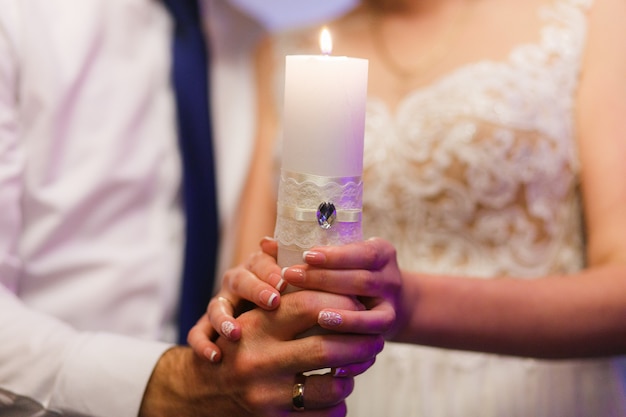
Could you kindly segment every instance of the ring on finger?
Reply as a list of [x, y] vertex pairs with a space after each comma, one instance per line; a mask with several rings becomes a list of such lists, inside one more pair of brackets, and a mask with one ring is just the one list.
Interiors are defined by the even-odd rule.
[[235, 310], [235, 306], [234, 306], [233, 302], [226, 298], [221, 296], [218, 296], [217, 299], [219, 301], [227, 304], [234, 310]]
[[305, 376], [301, 373], [297, 373], [295, 379], [295, 383], [292, 390], [292, 405], [294, 410], [299, 411], [303, 411], [305, 407], [304, 406], [304, 392]]
[[304, 383], [298, 382], [294, 384], [292, 392], [292, 401], [293, 409], [297, 411], [304, 411]]

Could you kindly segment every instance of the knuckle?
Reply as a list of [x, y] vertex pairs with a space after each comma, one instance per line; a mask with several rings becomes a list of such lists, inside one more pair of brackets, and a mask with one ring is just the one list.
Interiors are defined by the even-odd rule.
[[316, 337], [311, 337], [309, 341], [310, 342], [308, 348], [311, 356], [315, 362], [321, 363], [328, 363], [332, 356], [332, 352], [326, 344], [324, 343], [322, 338]]
[[242, 266], [238, 266], [230, 269], [225, 273], [222, 282], [222, 287], [227, 289], [232, 292], [236, 292], [240, 279], [240, 275], [246, 270]]
[[363, 343], [359, 345], [360, 349], [359, 354], [359, 358], [363, 361], [368, 360], [376, 356], [378, 352], [379, 346], [379, 336], [372, 336], [368, 339], [367, 343]]
[[377, 238], [370, 241], [366, 248], [366, 254], [367, 258], [376, 269], [380, 269], [382, 268], [391, 261], [395, 260], [397, 253], [396, 248], [392, 244], [385, 240], [380, 238]]
[[262, 253], [259, 251], [252, 253], [249, 257], [246, 263], [246, 267], [247, 266], [249, 270], [251, 266], [257, 263]]
[[364, 246], [363, 254], [363, 258], [366, 263], [376, 269], [380, 268], [381, 264], [381, 252], [375, 242], [368, 242], [370, 243]]
[[385, 254], [385, 258], [389, 260], [393, 259], [394, 260], [396, 259], [397, 253], [396, 247], [386, 241], [386, 244], [385, 244], [382, 252]]
[[377, 316], [375, 328], [377, 333], [381, 334], [385, 334], [393, 330], [396, 324], [396, 316], [395, 311], [391, 311], [385, 312]]
[[229, 286], [228, 287], [230, 291], [236, 294], [239, 294], [240, 289], [241, 285], [241, 279], [233, 279], [229, 282]]
[[362, 294], [366, 295], [375, 294], [379, 293], [385, 280], [376, 279], [375, 275], [369, 271], [365, 270], [360, 270], [355, 272], [355, 283]]
[[338, 379], [339, 391], [342, 397], [342, 400], [348, 397], [352, 392], [354, 388], [355, 384], [354, 378], [350, 377], [348, 378], [340, 378]]
[[394, 309], [390, 309], [388, 313], [383, 316], [383, 324], [384, 330], [385, 332], [391, 330], [394, 326], [396, 322], [397, 316], [397, 315]]
[[320, 288], [326, 288], [331, 278], [331, 274], [330, 273], [331, 271], [325, 269], [321, 269], [316, 271], [315, 277], [317, 278], [318, 284]]
[[351, 394], [354, 388], [354, 379], [351, 377], [347, 377], [345, 378], [335, 378], [332, 383], [326, 385], [327, 391], [323, 393], [324, 396], [334, 404], [341, 402]]
[[225, 271], [222, 278], [222, 286], [227, 287], [228, 289], [229, 284], [232, 280], [233, 279], [233, 275], [236, 274], [236, 268], [232, 268]]
[[311, 294], [310, 291], [296, 291], [286, 298], [290, 301], [288, 304], [292, 314], [296, 316], [303, 316], [307, 314], [310, 310], [312, 304], [311, 301], [315, 301], [316, 298], [314, 297], [309, 298], [308, 294]]
[[287, 321], [291, 323], [297, 322], [304, 324], [314, 325], [317, 320], [317, 311], [321, 309], [319, 299], [310, 291], [302, 290], [287, 294], [281, 297], [281, 307], [275, 310], [276, 318], [277, 321], [283, 322]]

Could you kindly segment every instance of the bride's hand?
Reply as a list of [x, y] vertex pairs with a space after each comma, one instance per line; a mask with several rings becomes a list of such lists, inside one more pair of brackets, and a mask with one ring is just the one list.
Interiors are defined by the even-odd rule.
[[306, 264], [287, 268], [283, 271], [283, 277], [288, 283], [300, 288], [312, 289], [354, 296], [366, 307], [366, 311], [350, 311], [338, 309], [325, 309], [319, 312], [318, 324], [324, 328], [347, 333], [391, 334], [398, 328], [398, 316], [406, 317], [401, 313], [402, 274], [397, 264], [395, 248], [386, 240], [379, 238], [373, 238], [366, 241], [339, 246], [327, 246], [317, 247], [305, 252], [303, 257]]
[[232, 341], [236, 341], [240, 338], [242, 329], [235, 317], [251, 308], [250, 301], [263, 309], [270, 310], [275, 309], [280, 304], [280, 293], [287, 285], [281, 276], [281, 269], [276, 263], [276, 257], [277, 247], [276, 242], [269, 238], [264, 238], [260, 245], [263, 250], [251, 255], [246, 263], [230, 269], [224, 274], [220, 290], [211, 300], [207, 308], [207, 314], [203, 315], [188, 334], [188, 342], [196, 354], [217, 363], [221, 358], [221, 351], [213, 341], [220, 335]]
[[[320, 312], [318, 324], [324, 328], [348, 333], [393, 334], [400, 325], [408, 316], [404, 311], [402, 301], [402, 273], [397, 264], [395, 247], [389, 242], [380, 238], [373, 238], [365, 241], [337, 246], [322, 246], [313, 248], [303, 254], [303, 265], [297, 265], [281, 270], [273, 263], [277, 255], [277, 242], [271, 239], [264, 239], [261, 243], [262, 252], [271, 257], [272, 266], [257, 265], [256, 276], [265, 282], [254, 284], [262, 286], [256, 291], [267, 291], [267, 284], [276, 285], [281, 292], [287, 283], [299, 288], [338, 293], [357, 297], [367, 309], [359, 312], [327, 309]], [[246, 288], [246, 299], [253, 300], [254, 288]], [[245, 282], [253, 285], [255, 275]], [[244, 286], [239, 287], [239, 295], [243, 294]], [[255, 299], [261, 298], [259, 293]]]

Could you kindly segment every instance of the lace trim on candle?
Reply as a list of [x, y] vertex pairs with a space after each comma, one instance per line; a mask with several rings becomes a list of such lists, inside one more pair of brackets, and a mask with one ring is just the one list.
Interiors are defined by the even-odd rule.
[[[279, 184], [277, 208], [278, 212], [275, 232], [275, 236], [280, 245], [296, 249], [305, 250], [316, 245], [337, 245], [362, 240], [361, 219], [363, 184], [360, 176], [352, 177], [327, 177], [293, 172], [282, 170]], [[336, 221], [330, 228], [324, 229], [317, 222], [318, 207], [325, 202], [331, 203], [336, 207], [337, 216]]]

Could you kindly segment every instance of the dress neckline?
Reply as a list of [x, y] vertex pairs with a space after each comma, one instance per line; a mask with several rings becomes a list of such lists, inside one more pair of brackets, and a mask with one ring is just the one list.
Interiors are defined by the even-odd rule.
[[539, 37], [535, 40], [529, 40], [512, 46], [510, 50], [501, 59], [493, 58], [486, 58], [462, 64], [434, 78], [432, 82], [409, 90], [398, 102], [394, 110], [384, 99], [374, 95], [368, 95], [367, 103], [383, 109], [392, 119], [396, 119], [406, 107], [411, 105], [411, 103], [439, 93], [443, 89], [464, 77], [469, 73], [478, 69], [485, 70], [497, 68], [514, 68], [522, 63], [532, 61], [547, 54], [542, 52], [554, 47], [553, 36], [564, 29], [569, 30], [574, 23], [570, 20], [566, 22], [556, 20], [558, 13], [557, 8], [565, 6], [578, 9], [583, 5], [589, 5], [593, 0], [556, 0], [556, 1], [540, 6], [537, 11], [541, 20], [545, 21], [539, 28]]

